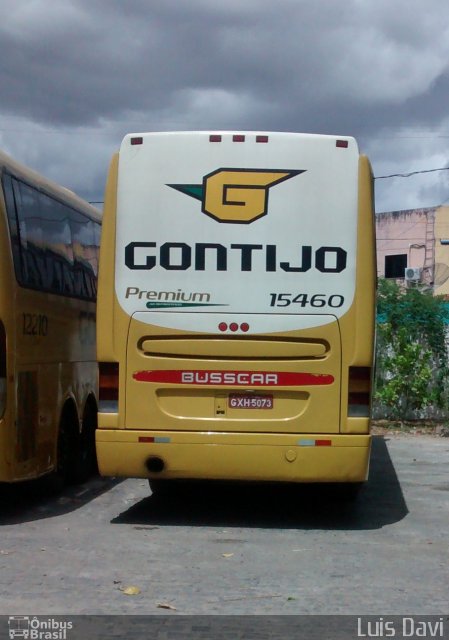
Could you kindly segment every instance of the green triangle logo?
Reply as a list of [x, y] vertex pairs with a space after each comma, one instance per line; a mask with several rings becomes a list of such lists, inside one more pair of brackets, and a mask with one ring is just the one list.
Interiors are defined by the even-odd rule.
[[202, 184], [197, 185], [187, 184], [167, 184], [167, 186], [172, 188], [180, 192], [190, 196], [202, 202], [203, 198], [203, 193], [204, 189]]

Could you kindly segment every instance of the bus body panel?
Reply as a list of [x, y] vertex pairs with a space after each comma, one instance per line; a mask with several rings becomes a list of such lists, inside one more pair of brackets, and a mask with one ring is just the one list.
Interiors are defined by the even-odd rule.
[[[140, 320], [144, 314], [139, 313], [132, 319], [128, 336], [128, 342], [125, 426], [130, 429], [165, 429], [260, 432], [284, 433], [309, 431], [338, 433], [340, 422], [340, 400], [341, 342], [338, 322], [330, 315], [327, 323], [315, 329], [284, 333], [280, 336], [274, 334], [256, 335], [244, 342], [240, 339], [229, 337], [225, 339], [196, 333], [183, 338], [158, 334], [156, 345], [154, 328]], [[214, 325], [218, 324], [220, 317], [209, 313], [208, 322]], [[313, 326], [313, 317], [309, 315], [306, 323]], [[253, 325], [252, 317], [247, 315], [248, 322]]]
[[[101, 363], [117, 363], [116, 401], [98, 414], [97, 449], [102, 474], [158, 478], [200, 478], [359, 482], [367, 478], [370, 448], [369, 415], [374, 335], [375, 289], [372, 175], [368, 159], [359, 156], [354, 139], [294, 134], [202, 133], [139, 134], [127, 136], [112, 161], [107, 185], [101, 244], [97, 341], [101, 385]], [[255, 202], [247, 187], [257, 191], [270, 169], [273, 182], [265, 191], [266, 203]], [[153, 472], [147, 464], [150, 457], [162, 457], [163, 471]], [[274, 144], [256, 144], [258, 137], [269, 139]], [[276, 170], [289, 174], [276, 182]], [[246, 140], [244, 144], [233, 143], [234, 137]]]
[[[4, 154], [0, 154], [0, 249], [2, 257], [0, 261], [0, 320], [5, 328], [6, 378], [6, 406], [0, 421], [0, 482], [12, 482], [36, 478], [55, 470], [57, 465], [58, 432], [64, 407], [68, 402], [76, 408], [79, 432], [83, 426], [83, 419], [91, 403], [96, 406], [97, 398], [98, 376], [95, 354], [95, 301], [70, 295], [54, 294], [37, 284], [19, 283], [13, 257], [19, 246], [26, 247], [25, 240], [15, 242], [10, 219], [17, 214], [19, 204], [13, 197], [11, 185], [24, 185], [29, 194], [41, 195], [59, 206], [66, 206], [89, 224], [99, 224], [99, 212], [67, 190], [58, 186], [12, 160]], [[46, 233], [36, 240], [35, 256], [40, 251], [40, 259], [45, 259], [44, 247], [49, 247], [51, 240], [47, 228]], [[26, 227], [21, 221], [18, 232], [27, 233]], [[34, 231], [37, 232], [39, 219], [34, 216]], [[22, 202], [21, 207], [31, 206], [31, 202]], [[57, 217], [52, 213], [50, 217], [57, 223]]]
[[[300, 436], [280, 434], [242, 433], [211, 434], [207, 432], [200, 433], [153, 431], [146, 432], [147, 439], [153, 438], [153, 442], [145, 442], [140, 431], [107, 430], [98, 429], [97, 434], [97, 444], [101, 453], [99, 460], [100, 474], [114, 476], [168, 479], [219, 479], [254, 481], [309, 482], [364, 482], [368, 476], [371, 439], [369, 435], [349, 436], [335, 435], [325, 439], [314, 433], [307, 433]], [[147, 462], [150, 457], [157, 457], [165, 462], [164, 471], [157, 473], [148, 473]]]
[[[346, 147], [339, 148], [334, 137], [297, 134], [270, 134], [268, 144], [255, 144], [256, 134], [245, 134], [246, 143], [236, 145], [228, 134], [220, 143], [211, 143], [207, 133], [180, 133], [176, 134], [148, 134], [141, 145], [130, 145], [131, 137], [125, 137], [120, 150], [117, 189], [115, 292], [120, 305], [130, 315], [137, 311], [162, 310], [166, 314], [154, 316], [167, 328], [195, 331], [200, 317], [214, 311], [230, 314], [268, 314], [274, 316], [311, 314], [332, 314], [340, 318], [351, 308], [355, 289], [357, 191], [359, 155], [356, 142], [351, 137], [344, 140]], [[218, 326], [209, 326], [209, 332], [219, 333]]]

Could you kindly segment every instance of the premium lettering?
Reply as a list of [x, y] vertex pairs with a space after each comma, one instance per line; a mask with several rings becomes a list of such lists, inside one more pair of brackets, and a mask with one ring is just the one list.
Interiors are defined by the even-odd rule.
[[168, 302], [172, 301], [181, 302], [209, 302], [211, 297], [210, 293], [202, 292], [185, 292], [180, 289], [176, 291], [164, 291], [142, 290], [138, 287], [131, 286], [126, 288], [125, 296], [126, 300], [132, 298], [141, 300], [142, 299], [152, 301], [163, 301]]

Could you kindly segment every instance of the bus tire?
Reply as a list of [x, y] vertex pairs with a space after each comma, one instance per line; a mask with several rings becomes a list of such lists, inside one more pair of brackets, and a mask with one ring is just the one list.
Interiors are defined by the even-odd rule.
[[62, 486], [69, 484], [73, 484], [78, 482], [80, 451], [80, 438], [78, 426], [78, 421], [75, 407], [70, 404], [66, 404], [63, 410], [60, 421], [59, 428], [57, 445], [56, 478], [61, 482]]
[[73, 405], [66, 404], [63, 409], [60, 420], [58, 430], [55, 467], [53, 471], [42, 479], [43, 486], [45, 491], [51, 494], [58, 494], [62, 492], [65, 486], [76, 481], [76, 475], [77, 459], [79, 448], [79, 438], [76, 411]]
[[84, 482], [93, 475], [98, 472], [95, 441], [95, 433], [97, 425], [97, 408], [94, 399], [88, 399], [85, 409], [83, 419], [82, 430], [80, 435], [79, 454], [77, 462], [76, 477], [76, 482]]

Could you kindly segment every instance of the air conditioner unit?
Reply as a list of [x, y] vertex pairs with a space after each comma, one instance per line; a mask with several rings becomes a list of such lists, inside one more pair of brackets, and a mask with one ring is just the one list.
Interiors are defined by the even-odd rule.
[[405, 269], [404, 276], [406, 281], [409, 282], [416, 282], [421, 280], [422, 268], [416, 268], [408, 267]]

